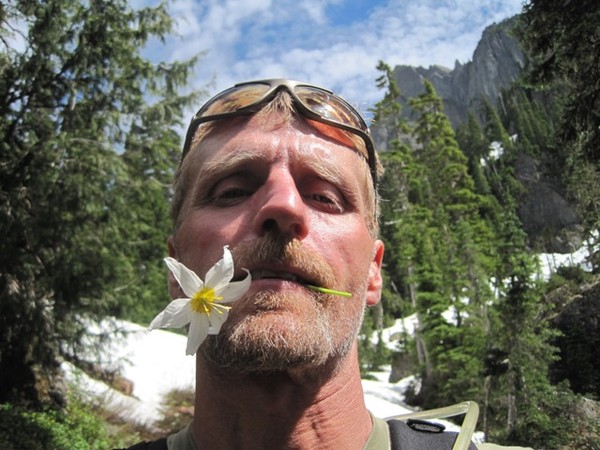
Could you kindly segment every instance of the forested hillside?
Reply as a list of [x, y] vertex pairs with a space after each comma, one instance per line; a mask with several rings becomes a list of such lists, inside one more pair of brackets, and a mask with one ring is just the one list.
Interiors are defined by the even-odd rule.
[[[386, 241], [385, 288], [382, 304], [367, 312], [360, 338], [362, 366], [365, 372], [395, 362], [401, 372], [416, 374], [421, 386], [409, 394], [412, 405], [428, 408], [474, 399], [482, 410], [479, 426], [491, 441], [545, 448], [599, 449], [600, 358], [599, 353], [600, 89], [600, 6], [593, 0], [575, 2], [529, 1], [511, 30], [523, 58], [522, 70], [513, 82], [495, 87], [497, 95], [471, 99], [460, 119], [447, 117], [443, 97], [424, 75], [420, 92], [408, 96], [389, 65], [379, 64], [381, 97], [373, 112], [386, 172], [381, 182], [382, 238]], [[59, 366], [63, 359], [96, 370], [80, 357], [82, 347], [99, 348], [104, 335], [90, 335], [90, 321], [114, 317], [147, 324], [165, 300], [164, 241], [170, 229], [169, 187], [181, 147], [182, 112], [197, 96], [186, 88], [195, 60], [172, 63], [151, 63], [140, 52], [150, 39], [162, 39], [174, 30], [164, 5], [134, 10], [125, 0], [93, 1], [87, 6], [66, 0], [0, 4], [0, 146], [0, 441], [7, 449], [14, 433], [32, 448], [106, 448], [106, 432], [95, 416], [66, 388]], [[561, 247], [564, 251], [587, 244], [590, 256], [586, 267], [562, 267], [548, 278], [539, 275], [538, 252]], [[557, 219], [557, 226], [532, 228], [526, 214], [557, 198], [571, 216]], [[399, 336], [393, 350], [372, 338], [397, 319], [413, 315], [418, 322], [414, 334]]]
[[[392, 357], [403, 374], [407, 367], [420, 373], [421, 389], [414, 393], [414, 403], [430, 409], [467, 398], [476, 400], [482, 407], [482, 427], [492, 441], [530, 445], [539, 448], [595, 448], [598, 412], [587, 415], [581, 412], [600, 395], [598, 346], [600, 307], [598, 292], [598, 213], [596, 189], [600, 184], [597, 151], [599, 115], [597, 64], [586, 65], [600, 54], [598, 39], [578, 39], [576, 33], [598, 35], [598, 6], [586, 1], [557, 12], [554, 2], [532, 2], [521, 16], [491, 28], [482, 47], [497, 48], [473, 63], [447, 71], [441, 68], [392, 68], [381, 62], [378, 84], [384, 94], [373, 115], [386, 172], [382, 182], [383, 216], [382, 234], [386, 242], [385, 270], [388, 282], [381, 308], [365, 321], [363, 355], [366, 368], [377, 366], [390, 357], [383, 345], [373, 345], [370, 339], [373, 330], [414, 313], [417, 323], [414, 336], [400, 336]], [[537, 254], [544, 251], [570, 252], [583, 245], [591, 251], [587, 267], [559, 267], [548, 279], [541, 275]], [[498, 78], [501, 86], [480, 83], [482, 67], [496, 74], [508, 60], [522, 63], [522, 70]], [[586, 91], [586, 108], [579, 107], [576, 99]], [[480, 89], [461, 98], [467, 88], [480, 85]], [[455, 113], [451, 121], [443, 107], [448, 104]], [[565, 31], [549, 36], [543, 30], [558, 28]], [[569, 53], [560, 50], [562, 45], [578, 47]], [[589, 423], [585, 432], [573, 423]], [[444, 98], [437, 93], [434, 83], [444, 90]], [[518, 49], [506, 42], [519, 42]], [[455, 114], [466, 106], [466, 114]], [[402, 82], [413, 95], [404, 92]]]

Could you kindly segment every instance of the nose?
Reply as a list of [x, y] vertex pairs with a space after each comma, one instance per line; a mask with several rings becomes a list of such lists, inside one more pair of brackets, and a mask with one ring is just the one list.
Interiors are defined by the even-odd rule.
[[303, 239], [308, 234], [308, 221], [306, 205], [293, 177], [288, 172], [281, 171], [270, 174], [258, 193], [259, 209], [253, 220], [253, 225], [256, 232], [261, 237], [270, 232], [275, 232], [289, 238]]

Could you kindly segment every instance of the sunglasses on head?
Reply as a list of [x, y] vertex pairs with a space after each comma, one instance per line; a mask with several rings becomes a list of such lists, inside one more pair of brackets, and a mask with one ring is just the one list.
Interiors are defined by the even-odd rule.
[[367, 125], [358, 112], [346, 101], [329, 90], [316, 86], [300, 82], [282, 79], [273, 79], [240, 83], [218, 94], [208, 101], [193, 117], [187, 131], [182, 157], [182, 161], [190, 148], [193, 137], [201, 124], [207, 122], [235, 116], [248, 115], [255, 113], [272, 100], [279, 91], [285, 90], [291, 95], [296, 111], [305, 118], [325, 124], [354, 134], [363, 139], [367, 152], [366, 158], [370, 168], [373, 184], [377, 187], [377, 172], [374, 146]]

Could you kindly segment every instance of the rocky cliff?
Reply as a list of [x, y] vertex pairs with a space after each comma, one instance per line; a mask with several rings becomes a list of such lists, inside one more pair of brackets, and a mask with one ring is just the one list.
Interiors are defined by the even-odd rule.
[[[456, 63], [453, 70], [439, 66], [424, 67], [398, 66], [394, 67], [394, 75], [401, 94], [400, 101], [403, 105], [402, 114], [409, 121], [414, 117], [407, 100], [424, 92], [423, 81], [427, 80], [432, 83], [444, 104], [444, 111], [454, 127], [465, 121], [471, 112], [478, 117], [483, 99], [496, 106], [502, 90], [509, 87], [520, 75], [527, 62], [526, 57], [512, 31], [517, 22], [517, 16], [493, 25], [485, 30], [473, 54], [473, 60], [464, 64]], [[519, 201], [519, 216], [531, 241], [538, 249], [550, 252], [568, 253], [581, 244], [580, 233], [580, 220], [572, 204], [567, 200], [559, 176], [550, 174], [548, 161], [552, 160], [551, 155], [541, 155], [534, 158], [528, 154], [519, 157], [515, 166], [515, 175], [525, 189]], [[377, 148], [385, 152], [389, 138], [386, 123], [378, 123], [371, 127]]]
[[[403, 98], [412, 98], [424, 92], [423, 80], [427, 79], [433, 84], [438, 94], [443, 98], [445, 111], [454, 126], [464, 121], [469, 111], [477, 111], [482, 98], [488, 99], [494, 106], [502, 89], [507, 87], [518, 77], [526, 63], [526, 58], [521, 50], [518, 42], [511, 32], [516, 22], [515, 17], [489, 27], [484, 31], [481, 39], [474, 52], [472, 61], [462, 64], [457, 61], [453, 70], [440, 66], [422, 67], [400, 66], [394, 67], [394, 74]], [[406, 105], [403, 111], [408, 119], [411, 115], [410, 108]]]

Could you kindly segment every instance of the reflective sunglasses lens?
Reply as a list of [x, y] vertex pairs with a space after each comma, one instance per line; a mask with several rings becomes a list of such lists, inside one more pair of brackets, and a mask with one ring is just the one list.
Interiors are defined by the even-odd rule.
[[357, 128], [362, 131], [367, 131], [367, 127], [362, 119], [348, 104], [335, 95], [329, 93], [322, 90], [313, 88], [308, 86], [297, 86], [294, 91], [304, 104], [311, 110], [326, 119]]
[[231, 88], [216, 96], [213, 100], [208, 102], [202, 110], [198, 113], [197, 117], [201, 117], [231, 113], [251, 105], [262, 98], [269, 90], [271, 86], [264, 84], [249, 84]]

